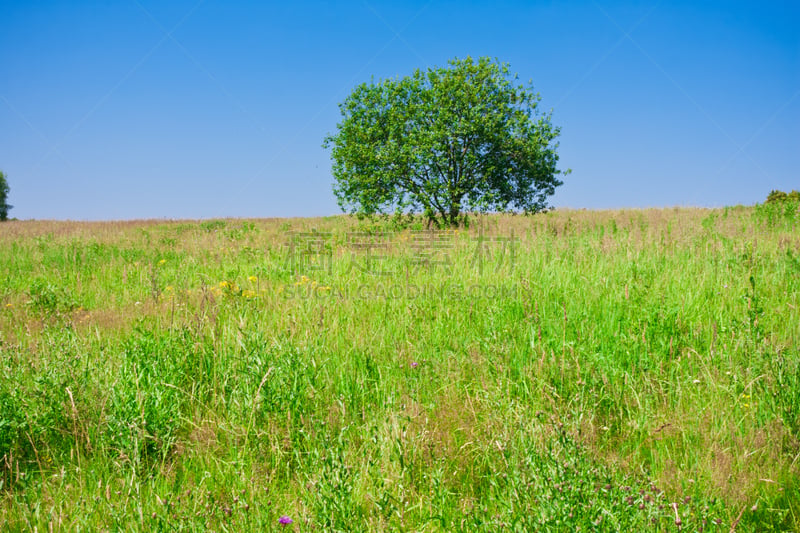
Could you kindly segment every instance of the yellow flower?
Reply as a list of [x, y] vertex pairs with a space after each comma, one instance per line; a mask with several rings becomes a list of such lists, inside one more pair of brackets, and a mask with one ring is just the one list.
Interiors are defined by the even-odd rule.
[[11, 303], [9, 303], [7, 304], [6, 305], [7, 308], [12, 308], [13, 306], [13, 304]]
[[167, 263], [166, 259], [161, 259], [158, 263], [159, 265], [163, 265]]
[[251, 299], [255, 297], [256, 295], [256, 293], [254, 291], [250, 290], [243, 290], [242, 292], [242, 296], [246, 298]]
[[249, 276], [248, 279], [251, 283], [256, 283], [258, 281], [258, 277], [256, 276]]
[[169, 285], [165, 287], [165, 290], [169, 292], [174, 291], [174, 287], [170, 285]]
[[219, 287], [222, 288], [230, 288], [230, 283], [227, 281], [222, 281], [219, 283]]

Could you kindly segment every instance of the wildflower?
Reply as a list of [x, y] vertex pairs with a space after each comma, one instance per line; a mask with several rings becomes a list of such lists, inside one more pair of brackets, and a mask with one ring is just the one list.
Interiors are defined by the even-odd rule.
[[671, 506], [674, 511], [675, 515], [675, 525], [679, 527], [682, 525], [682, 521], [678, 512], [678, 504], [676, 503], [672, 503]]
[[222, 281], [219, 283], [219, 287], [222, 288], [230, 288], [230, 283], [227, 281]]
[[163, 265], [167, 263], [166, 259], [161, 259], [158, 263], [158, 265]]
[[11, 303], [9, 303], [5, 305], [7, 306], [5, 307], [9, 308], [13, 308], [13, 304]]
[[289, 517], [285, 515], [284, 515], [279, 518], [279, 523], [283, 525], [288, 525], [293, 523], [293, 520]]
[[410, 365], [412, 368], [416, 368], [418, 365], [418, 363], [416, 362], [411, 362]]
[[254, 276], [249, 276], [248, 279], [251, 283], [255, 283], [258, 282], [258, 277], [253, 275]]
[[242, 292], [242, 296], [249, 299], [253, 298], [257, 295], [256, 294], [254, 291], [250, 290], [243, 290]]
[[169, 292], [174, 291], [174, 287], [170, 285], [169, 285], [165, 287], [165, 290]]

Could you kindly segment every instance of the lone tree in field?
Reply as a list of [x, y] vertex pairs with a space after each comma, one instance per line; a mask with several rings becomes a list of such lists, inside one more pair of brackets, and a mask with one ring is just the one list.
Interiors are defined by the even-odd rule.
[[1, 170], [0, 173], [0, 221], [6, 221], [8, 218], [8, 211], [13, 207], [7, 203], [8, 194], [10, 190], [4, 174]]
[[557, 138], [561, 130], [551, 124], [551, 114], [540, 114], [536, 108], [541, 97], [509, 75], [509, 66], [483, 57], [475, 61], [469, 58], [450, 60], [447, 67], [416, 71], [410, 77], [358, 85], [340, 106], [342, 117], [337, 134], [326, 137], [323, 147], [332, 148], [334, 190], [343, 211], [360, 214], [423, 212], [435, 226], [455, 225], [467, 217], [462, 212], [513, 211], [532, 213], [548, 208], [547, 199], [562, 182], [557, 177], [567, 173], [557, 170]]

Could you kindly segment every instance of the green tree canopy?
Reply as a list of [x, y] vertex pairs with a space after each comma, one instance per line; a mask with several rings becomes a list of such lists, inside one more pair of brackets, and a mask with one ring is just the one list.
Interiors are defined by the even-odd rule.
[[772, 190], [769, 194], [767, 198], [767, 203], [772, 203], [788, 201], [800, 201], [800, 191], [794, 190], [787, 194], [788, 193], [778, 190]]
[[323, 147], [332, 148], [334, 190], [343, 211], [360, 214], [399, 212], [423, 212], [435, 224], [458, 225], [464, 210], [475, 212], [516, 210], [531, 213], [548, 208], [547, 199], [562, 182], [557, 178], [567, 173], [557, 170], [557, 138], [561, 130], [551, 124], [551, 113], [541, 114], [536, 110], [540, 97], [531, 87], [520, 84], [509, 73], [509, 66], [487, 58], [450, 60], [447, 67], [416, 71], [410, 76], [357, 86], [340, 106], [342, 117], [337, 133], [326, 137]]
[[6, 221], [8, 218], [8, 214], [9, 210], [13, 207], [7, 203], [7, 200], [10, 189], [7, 182], [5, 174], [0, 170], [0, 221]]

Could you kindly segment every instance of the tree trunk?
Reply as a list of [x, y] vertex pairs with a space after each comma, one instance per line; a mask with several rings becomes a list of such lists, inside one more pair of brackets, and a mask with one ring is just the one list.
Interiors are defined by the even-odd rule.
[[459, 225], [459, 219], [461, 203], [461, 196], [453, 199], [451, 203], [449, 208], [449, 212], [446, 217], [446, 223], [451, 227], [456, 229]]

